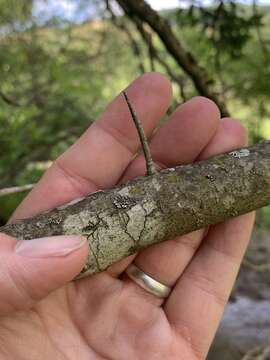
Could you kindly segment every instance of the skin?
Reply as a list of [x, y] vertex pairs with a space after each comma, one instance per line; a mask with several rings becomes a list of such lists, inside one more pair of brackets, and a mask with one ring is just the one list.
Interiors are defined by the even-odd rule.
[[[21, 253], [16, 250], [16, 239], [0, 234], [0, 359], [47, 359], [118, 360], [205, 359], [214, 336], [233, 285], [251, 234], [254, 217], [252, 213], [222, 223], [205, 230], [200, 230], [149, 248], [112, 266], [106, 272], [74, 282], [69, 281], [82, 269], [89, 247], [85, 244], [66, 253], [53, 253], [53, 245], [50, 251]], [[145, 163], [141, 155], [135, 156], [140, 147], [138, 136], [123, 98], [120, 94], [107, 108], [101, 116], [71, 148], [58, 158], [15, 212], [11, 220], [31, 216], [102, 188], [110, 187], [145, 172]], [[220, 119], [220, 114], [215, 104], [206, 98], [195, 97], [178, 108], [170, 117], [169, 121], [155, 132], [150, 141], [152, 156], [159, 167], [167, 167], [195, 161], [245, 145], [247, 140], [245, 130], [238, 122], [230, 118]], [[149, 137], [165, 113], [171, 101], [171, 84], [162, 74], [148, 73], [137, 79], [126, 90]], [[148, 293], [133, 282], [123, 273], [132, 260], [143, 270], [158, 280], [172, 287], [172, 292], [166, 300], [162, 300]], [[60, 237], [55, 239], [45, 239], [49, 245], [61, 241]], [[64, 243], [75, 241], [66, 237]]]

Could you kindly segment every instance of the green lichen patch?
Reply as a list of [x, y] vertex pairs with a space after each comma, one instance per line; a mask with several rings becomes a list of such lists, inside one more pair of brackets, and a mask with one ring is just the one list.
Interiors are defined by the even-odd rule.
[[144, 192], [142, 188], [140, 187], [142, 186], [136, 185], [132, 185], [134, 186], [130, 186], [129, 191], [130, 194], [135, 195], [142, 195]]

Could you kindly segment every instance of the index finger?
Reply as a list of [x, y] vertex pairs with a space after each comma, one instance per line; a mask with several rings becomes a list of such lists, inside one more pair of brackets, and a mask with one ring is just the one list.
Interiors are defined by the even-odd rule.
[[[79, 140], [54, 162], [44, 175], [39, 182], [14, 213], [11, 219], [25, 218], [67, 202], [73, 199], [84, 196], [99, 189], [109, 187], [115, 184], [140, 147], [140, 141], [126, 104], [121, 93], [116, 97], [97, 121], [81, 136]], [[171, 86], [166, 77], [158, 73], [147, 73], [135, 80], [126, 90], [128, 94], [148, 136], [152, 133], [159, 121], [165, 114], [171, 100]]]

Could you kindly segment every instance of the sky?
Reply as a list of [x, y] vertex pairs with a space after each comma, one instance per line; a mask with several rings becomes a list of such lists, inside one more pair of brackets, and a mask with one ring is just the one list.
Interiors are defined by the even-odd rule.
[[[64, 0], [39, 0], [34, 3], [34, 13], [41, 21], [49, 19], [53, 14], [68, 20], [80, 22], [89, 17], [93, 11], [94, 6], [91, 7], [91, 0], [84, 2], [89, 5], [82, 10], [76, 5], [76, 1]], [[146, 0], [154, 9], [158, 10], [163, 9], [167, 9], [179, 6], [179, 5], [184, 6], [184, 4], [190, 2], [190, 0]], [[257, 0], [257, 4], [270, 4], [270, 0]], [[202, 0], [199, 2], [207, 4], [211, 3], [211, 0]], [[252, 2], [252, 0], [242, 0], [240, 1], [247, 4]]]
[[166, 8], [171, 8], [179, 6], [180, 1], [178, 0], [147, 0], [147, 1], [153, 8], [158, 10]]

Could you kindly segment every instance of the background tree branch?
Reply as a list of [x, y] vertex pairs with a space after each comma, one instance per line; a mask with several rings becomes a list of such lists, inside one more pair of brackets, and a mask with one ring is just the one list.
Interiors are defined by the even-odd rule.
[[224, 116], [227, 116], [229, 113], [226, 106], [222, 100], [218, 95], [214, 88], [214, 81], [208, 74], [206, 70], [199, 64], [190, 51], [186, 50], [175, 34], [169, 23], [159, 13], [154, 10], [143, 0], [117, 0], [118, 3], [122, 8], [127, 16], [131, 18], [135, 15], [142, 21], [148, 24], [158, 36], [165, 47], [170, 54], [182, 69], [189, 75], [193, 82], [195, 87], [200, 94], [209, 98], [216, 102]]
[[6, 188], [2, 189], [0, 189], [0, 197], [3, 196], [12, 194], [16, 193], [23, 192], [30, 190], [34, 187], [34, 184], [26, 184], [26, 185], [11, 187]]

